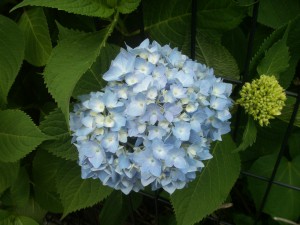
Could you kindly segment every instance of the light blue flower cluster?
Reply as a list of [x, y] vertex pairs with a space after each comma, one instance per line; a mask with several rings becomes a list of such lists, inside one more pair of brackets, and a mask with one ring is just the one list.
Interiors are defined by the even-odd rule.
[[148, 39], [135, 48], [122, 49], [118, 56], [113, 60], [109, 69], [103, 76], [104, 80], [108, 81], [108, 85], [100, 92], [93, 92], [87, 95], [78, 97], [82, 101], [74, 106], [74, 111], [70, 116], [70, 127], [73, 133], [73, 141], [79, 151], [79, 164], [82, 169], [82, 178], [89, 178], [100, 179], [102, 183], [127, 194], [131, 191], [138, 191], [149, 185], [155, 190], [161, 188], [170, 193], [182, 188], [196, 177], [196, 172], [201, 170], [204, 166], [202, 161], [213, 158], [209, 151], [211, 141], [221, 140], [221, 135], [231, 131], [228, 120], [231, 116], [228, 108], [233, 104], [229, 97], [233, 85], [224, 83], [213, 75], [213, 70], [204, 65], [191, 60], [176, 49], [171, 49], [169, 45], [161, 46], [156, 42], [149, 43]]

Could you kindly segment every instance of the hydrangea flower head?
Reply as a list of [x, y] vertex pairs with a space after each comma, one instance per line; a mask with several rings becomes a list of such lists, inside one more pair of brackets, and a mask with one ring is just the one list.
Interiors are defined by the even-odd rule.
[[191, 60], [176, 49], [172, 49], [169, 45], [162, 46], [155, 42], [150, 43], [148, 39], [135, 48], [122, 49], [118, 56], [113, 60], [109, 69], [102, 77], [109, 83], [103, 90], [78, 97], [81, 101], [74, 106], [74, 110], [70, 115], [70, 127], [73, 134], [73, 141], [79, 152], [79, 164], [82, 169], [82, 179], [91, 178], [100, 179], [102, 183], [127, 194], [132, 191], [138, 191], [149, 185], [155, 190], [161, 188], [170, 193], [182, 188], [196, 177], [196, 172], [201, 171], [204, 166], [203, 161], [213, 157], [209, 152], [211, 141], [220, 140], [222, 135], [230, 131], [229, 122], [230, 117], [229, 108], [233, 103], [229, 97], [232, 88], [231, 84], [222, 83], [222, 79], [214, 77], [213, 70], [200, 63]]
[[241, 98], [236, 101], [240, 105], [245, 108], [245, 110], [248, 114], [252, 115], [254, 119], [258, 121], [261, 126], [265, 126], [269, 124], [269, 120], [274, 118], [275, 116], [280, 115], [286, 99], [286, 96], [284, 90], [280, 85], [277, 80], [274, 76], [261, 75], [259, 79], [255, 79], [250, 83], [245, 83], [240, 92]]

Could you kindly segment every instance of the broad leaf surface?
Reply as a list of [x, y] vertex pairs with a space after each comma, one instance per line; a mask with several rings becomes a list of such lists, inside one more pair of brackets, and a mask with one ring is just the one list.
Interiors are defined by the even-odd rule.
[[[219, 76], [228, 77], [239, 79], [239, 70], [236, 62], [232, 55], [228, 51], [226, 48], [221, 45], [220, 41], [211, 39], [211, 34], [206, 32], [203, 30], [198, 30], [196, 38], [196, 60], [201, 63], [206, 65], [214, 69], [214, 73]], [[190, 45], [188, 40], [184, 45], [183, 50], [185, 52], [190, 52]]]
[[[126, 219], [129, 215], [131, 213], [129, 208], [130, 204], [130, 202], [129, 197], [123, 194], [119, 191], [113, 191], [105, 201], [103, 207], [99, 216], [99, 221], [100, 221], [102, 225], [117, 225], [124, 224], [124, 223]], [[135, 210], [138, 208], [142, 201], [142, 197], [140, 194], [132, 193], [130, 195], [132, 203], [133, 210]], [[111, 216], [111, 212], [114, 212], [114, 216]]]
[[52, 139], [44, 142], [40, 147], [55, 155], [56, 156], [61, 157], [68, 160], [72, 160], [76, 161], [78, 157], [77, 151], [75, 145], [71, 144], [71, 140], [72, 138], [70, 133], [64, 116], [60, 109], [56, 109], [56, 110], [52, 112], [47, 116], [46, 115], [45, 120], [42, 121], [40, 125], [40, 129], [46, 134], [54, 138]]
[[245, 150], [247, 147], [252, 146], [255, 141], [256, 141], [257, 131], [254, 120], [253, 121], [252, 117], [248, 117], [247, 123], [243, 133], [242, 141], [240, 145], [233, 151], [236, 152], [237, 152]]
[[127, 14], [132, 12], [137, 9], [138, 5], [139, 5], [141, 0], [123, 0], [119, 1], [119, 2], [117, 6], [117, 8], [120, 13]]
[[62, 203], [64, 209], [63, 213], [63, 217], [70, 213], [93, 205], [99, 202], [108, 196], [112, 192], [111, 188], [103, 186], [99, 179], [82, 179], [81, 177], [80, 166], [73, 162], [68, 161], [63, 164], [57, 173], [56, 177], [56, 181], [57, 187]]
[[0, 73], [0, 107], [7, 103], [7, 96], [10, 89], [17, 75], [22, 63], [24, 56], [25, 43], [24, 38], [22, 33], [16, 24], [11, 20], [4, 16], [0, 15]]
[[211, 0], [209, 1], [198, 1], [197, 14], [197, 26], [201, 28], [215, 29], [220, 30], [230, 30], [234, 28], [239, 25], [242, 21], [242, 19], [246, 16], [246, 12], [247, 8], [245, 7], [240, 7], [237, 2], [230, 0]]
[[80, 95], [87, 94], [93, 91], [101, 91], [101, 89], [105, 87], [106, 83], [107, 82], [102, 79], [102, 75], [108, 70], [111, 63], [111, 62], [119, 52], [119, 47], [113, 45], [107, 44], [103, 49], [101, 53], [98, 57], [96, 61], [91, 67], [81, 78], [75, 87], [72, 95], [76, 98]]
[[15, 181], [18, 175], [19, 169], [19, 163], [6, 163], [0, 162], [0, 194], [6, 189], [12, 185]]
[[23, 13], [18, 23], [20, 28], [23, 32], [25, 36], [25, 60], [26, 60], [33, 65], [38, 66], [44, 66], [49, 58], [52, 48], [52, 46], [49, 32], [46, 18], [43, 9], [38, 7], [36, 8], [24, 9]]
[[31, 218], [23, 216], [19, 216], [11, 215], [5, 219], [1, 220], [0, 221], [0, 225], [39, 225], [36, 221]]
[[236, 148], [234, 143], [228, 135], [223, 137], [223, 141], [215, 143], [215, 144], [211, 151], [213, 158], [208, 161], [200, 174], [198, 174], [196, 179], [188, 185], [188, 187], [181, 190], [177, 190], [171, 197], [171, 201], [174, 208], [178, 225], [191, 225], [201, 220], [208, 215], [214, 212], [222, 203], [226, 199], [240, 172], [240, 160], [238, 154], [232, 154], [232, 150]]
[[65, 38], [59, 42], [57, 46], [53, 50], [45, 69], [44, 74], [45, 81], [49, 91], [58, 104], [64, 114], [67, 121], [69, 120], [69, 101], [74, 88], [81, 77], [92, 65], [104, 47], [107, 39], [111, 32], [110, 28], [98, 32], [73, 35]]
[[21, 207], [28, 203], [29, 198], [30, 184], [28, 173], [24, 167], [20, 168], [20, 169], [17, 177], [10, 188], [5, 194], [2, 199], [3, 204], [12, 206], [17, 207]]
[[30, 117], [23, 112], [19, 110], [5, 110], [0, 112], [0, 150], [0, 161], [9, 162], [17, 161], [29, 153], [45, 140], [48, 138], [47, 136], [40, 131], [32, 121]]
[[114, 11], [114, 9], [110, 8], [105, 4], [103, 0], [75, 0], [77, 1], [71, 0], [24, 0], [24, 1], [14, 7], [12, 10], [14, 10], [21, 7], [28, 6], [39, 6], [46, 7], [55, 8], [59, 10], [63, 10], [67, 12], [72, 13], [88, 16], [102, 17], [104, 18], [108, 17], [112, 15]]
[[145, 30], [148, 31], [153, 40], [157, 41], [161, 44], [170, 44], [171, 42], [172, 47], [177, 47], [181, 48], [185, 40], [185, 36], [190, 32], [190, 28], [189, 23], [191, 15], [191, 0], [187, 0], [183, 5], [181, 0], [167, 1], [153, 0], [155, 1], [145, 1], [143, 2]]
[[[295, 98], [287, 96], [287, 101], [286, 99], [285, 105], [282, 111], [281, 115], [278, 116], [280, 119], [288, 123], [290, 120], [293, 110], [294, 110]], [[300, 127], [300, 110], [298, 109], [295, 120], [294, 125]]]
[[300, 155], [300, 132], [298, 131], [299, 132], [295, 132], [290, 135], [288, 142], [289, 149], [289, 153], [293, 158], [299, 155]]
[[56, 175], [57, 177], [57, 172], [61, 165], [65, 161], [60, 158], [56, 157], [53, 155], [42, 149], [38, 149], [38, 150], [33, 161], [33, 170], [32, 168], [33, 173], [34, 191], [35, 199], [39, 204], [43, 208], [48, 211], [58, 213], [62, 213], [63, 209], [55, 183]]
[[258, 17], [258, 22], [271, 27], [273, 28], [277, 28], [287, 23], [298, 15], [300, 11], [300, 2], [297, 0], [284, 0], [286, 1], [278, 0], [264, 0], [260, 2]]
[[[273, 216], [284, 218], [294, 221], [296, 221], [298, 218], [300, 210], [300, 192], [295, 190], [273, 184], [269, 193], [267, 201], [264, 208], [264, 212], [269, 214]], [[300, 156], [299, 156], [290, 161], [289, 162], [286, 158], [282, 158], [275, 177], [275, 181], [280, 182], [298, 187], [300, 187]], [[269, 155], [259, 158], [253, 165], [249, 171], [255, 174], [266, 177], [270, 177], [274, 167], [277, 156], [277, 154], [272, 154], [274, 155]], [[257, 208], [258, 208], [265, 192], [267, 183], [253, 178], [248, 178], [249, 189], [251, 193]]]
[[288, 68], [289, 64], [290, 55], [289, 54], [289, 49], [286, 44], [284, 40], [281, 40], [277, 42], [267, 51], [266, 50], [265, 56], [261, 61], [257, 68], [258, 73], [261, 75], [263, 74], [268, 75], [275, 75], [278, 79], [281, 72], [283, 72]]

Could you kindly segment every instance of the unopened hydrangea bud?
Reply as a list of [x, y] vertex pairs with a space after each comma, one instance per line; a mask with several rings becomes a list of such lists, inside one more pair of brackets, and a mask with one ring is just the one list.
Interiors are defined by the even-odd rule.
[[280, 115], [286, 99], [286, 96], [284, 90], [280, 85], [274, 76], [261, 75], [261, 77], [252, 81], [251, 83], [245, 83], [240, 92], [241, 98], [236, 101], [239, 104], [244, 108], [246, 112], [254, 117], [254, 120], [257, 120], [261, 126], [269, 125], [269, 120], [274, 118], [274, 116]]

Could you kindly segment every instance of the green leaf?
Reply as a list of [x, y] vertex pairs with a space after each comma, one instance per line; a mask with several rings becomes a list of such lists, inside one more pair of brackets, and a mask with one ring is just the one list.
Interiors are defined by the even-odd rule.
[[0, 225], [39, 225], [36, 221], [31, 218], [23, 216], [19, 216], [11, 215], [9, 217], [5, 219], [0, 221]]
[[[239, 79], [239, 70], [237, 64], [235, 60], [225, 47], [222, 46], [219, 42], [212, 40], [208, 34], [203, 30], [198, 30], [196, 38], [196, 60], [214, 69], [214, 73], [219, 76], [228, 77]], [[186, 45], [189, 46], [189, 44]]]
[[246, 147], [252, 146], [255, 141], [256, 141], [257, 131], [253, 118], [249, 116], [247, 122], [245, 129], [244, 129], [242, 141], [241, 144], [232, 152], [237, 152], [242, 151], [246, 149], [248, 148]]
[[137, 9], [138, 5], [139, 5], [141, 0], [121, 0], [118, 5], [117, 8], [120, 13], [127, 14], [132, 12]]
[[258, 22], [271, 27], [273, 28], [277, 28], [287, 23], [298, 15], [300, 11], [300, 2], [297, 0], [284, 0], [286, 1], [278, 0], [265, 0], [260, 2], [258, 17]]
[[12, 185], [15, 181], [18, 175], [19, 169], [19, 163], [6, 163], [0, 162], [0, 194], [6, 189]]
[[0, 107], [7, 103], [7, 96], [10, 89], [17, 75], [22, 63], [24, 56], [25, 43], [24, 38], [22, 33], [16, 24], [11, 20], [1, 15], [0, 16], [0, 75]]
[[40, 131], [32, 121], [30, 117], [23, 112], [19, 110], [5, 110], [0, 112], [0, 150], [0, 161], [9, 162], [17, 161], [18, 160], [25, 156], [37, 147], [41, 143], [48, 138], [47, 136]]
[[[129, 215], [131, 213], [128, 207], [129, 207], [130, 202], [129, 197], [123, 194], [119, 191], [114, 190], [110, 195], [105, 201], [103, 207], [99, 216], [99, 221], [100, 221], [102, 225], [117, 225], [124, 224], [124, 223], [126, 219]], [[130, 195], [132, 203], [133, 210], [135, 210], [138, 208], [142, 201], [142, 195], [134, 193], [131, 193]], [[114, 216], [111, 216], [111, 212], [114, 212]]]
[[236, 28], [236, 29], [226, 32], [222, 37], [222, 44], [231, 54], [235, 59], [238, 65], [240, 70], [242, 70], [244, 66], [246, 53], [247, 45], [247, 41], [246, 37], [241, 28]]
[[237, 2], [230, 0], [211, 0], [209, 1], [199, 1], [198, 3], [197, 22], [197, 26], [204, 28], [222, 30], [230, 30], [238, 26], [246, 15], [247, 9], [246, 7], [240, 7]]
[[153, 40], [157, 41], [161, 44], [169, 44], [171, 43], [173, 47], [177, 47], [181, 48], [185, 40], [186, 35], [190, 33], [190, 28], [189, 23], [191, 15], [191, 0], [187, 0], [184, 5], [180, 0], [167, 1], [155, 0], [150, 1], [143, 1], [143, 10], [144, 16], [145, 30], [148, 31]]
[[103, 0], [75, 0], [77, 1], [71, 0], [24, 0], [24, 1], [15, 6], [12, 10], [18, 9], [18, 8], [26, 6], [41, 6], [46, 7], [55, 8], [59, 10], [63, 10], [70, 13], [80, 14], [81, 15], [99, 17], [106, 18], [112, 15], [114, 11], [114, 9], [110, 8], [105, 4]]
[[82, 179], [80, 174], [80, 166], [73, 162], [67, 160], [61, 167], [57, 173], [56, 178], [56, 182], [58, 191], [64, 208], [63, 215], [64, 218], [68, 213], [76, 211], [93, 205], [99, 202], [108, 196], [112, 192], [111, 188], [103, 186], [99, 179]]
[[[24, 206], [15, 208], [14, 211], [18, 214], [16, 215], [20, 215], [32, 218], [40, 224], [43, 224], [44, 219], [47, 212], [47, 211], [41, 208], [39, 204], [32, 198], [30, 198], [28, 202]], [[48, 202], [44, 202], [47, 204], [48, 204]]]
[[[286, 99], [285, 105], [282, 111], [281, 115], [278, 116], [278, 118], [286, 122], [287, 123], [289, 123], [292, 113], [294, 109], [294, 105], [296, 101], [297, 100], [293, 97], [287, 96], [287, 101]], [[294, 125], [300, 127], [300, 110], [298, 110], [295, 120]]]
[[234, 148], [235, 150], [235, 145], [229, 135], [223, 136], [223, 141], [215, 143], [215, 144], [211, 151], [214, 157], [208, 161], [200, 174], [198, 174], [196, 179], [188, 185], [188, 187], [181, 190], [177, 190], [171, 197], [171, 201], [175, 211], [178, 225], [191, 225], [199, 221], [216, 210], [226, 199], [231, 189], [239, 175], [240, 169], [240, 162], [238, 154], [231, 153]]
[[43, 142], [40, 147], [57, 156], [68, 160], [72, 160], [76, 161], [78, 157], [78, 154], [76, 148], [72, 143], [71, 145], [71, 140], [72, 138], [69, 132], [67, 124], [64, 116], [60, 109], [56, 109], [56, 110], [52, 112], [47, 116], [46, 115], [45, 120], [43, 120], [39, 126], [42, 132], [52, 137], [53, 137], [53, 139]]
[[92, 65], [102, 50], [105, 46], [107, 38], [111, 34], [118, 17], [117, 13], [114, 20], [109, 27], [98, 32], [81, 34], [74, 34], [61, 40], [51, 53], [48, 63], [45, 68], [44, 75], [45, 81], [49, 91], [62, 110], [65, 116], [67, 123], [69, 122], [69, 102], [74, 88], [81, 77]]
[[58, 213], [62, 213], [63, 209], [55, 183], [56, 175], [57, 177], [57, 172], [60, 167], [66, 161], [53, 155], [42, 149], [38, 149], [38, 150], [33, 161], [33, 170], [32, 168], [33, 173], [34, 191], [35, 199], [39, 204], [43, 208], [48, 211]]
[[30, 189], [29, 178], [26, 170], [24, 167], [20, 168], [19, 173], [15, 181], [12, 185], [7, 193], [6, 192], [2, 199], [3, 204], [12, 206], [16, 206], [20, 207], [26, 205], [24, 204], [28, 203], [30, 192], [29, 194]]
[[107, 71], [111, 63], [111, 62], [116, 56], [119, 52], [119, 47], [113, 45], [107, 44], [103, 49], [101, 53], [96, 60], [96, 61], [91, 67], [81, 78], [75, 87], [72, 95], [76, 98], [80, 95], [87, 94], [93, 91], [100, 91], [105, 86], [106, 82], [102, 79], [102, 75]]
[[289, 154], [290, 154], [292, 158], [297, 157], [295, 156], [300, 155], [300, 132], [294, 132], [296, 133], [292, 133], [289, 138], [288, 142], [289, 150]]
[[23, 32], [25, 36], [25, 60], [31, 64], [37, 66], [44, 66], [49, 58], [52, 48], [52, 46], [49, 32], [46, 18], [42, 8], [32, 8], [28, 9], [25, 9], [18, 23], [20, 28]]
[[284, 40], [281, 40], [277, 42], [267, 51], [266, 50], [265, 56], [261, 61], [257, 68], [258, 73], [261, 75], [263, 74], [268, 75], [275, 75], [278, 79], [281, 72], [283, 72], [288, 68], [289, 64], [290, 55], [289, 54], [289, 49], [286, 44]]
[[[145, 30], [149, 32], [150, 36], [161, 44], [170, 44], [174, 47], [178, 47], [180, 49], [187, 38], [186, 36], [190, 34], [191, 7], [192, 1], [190, 0], [184, 2], [184, 4], [179, 0], [168, 1], [152, 0], [152, 1], [143, 1]], [[220, 31], [232, 29], [238, 25], [246, 14], [244, 8], [237, 5], [234, 1], [228, 0], [220, 1], [216, 0], [210, 1], [199, 1], [197, 7], [197, 26], [203, 29], [216, 29]]]
[[[299, 215], [300, 209], [300, 192], [295, 190], [273, 184], [269, 194], [263, 211], [273, 216], [284, 218], [295, 221], [297, 220]], [[300, 156], [299, 156], [290, 161], [283, 157], [279, 166], [274, 180], [280, 182], [291, 185], [299, 187], [300, 185]], [[253, 165], [249, 171], [260, 176], [270, 177], [274, 167], [277, 158], [277, 154], [272, 154], [274, 155], [269, 155], [259, 158]], [[253, 198], [257, 208], [259, 207], [267, 186], [267, 182], [251, 178], [248, 178], [248, 186]]]

